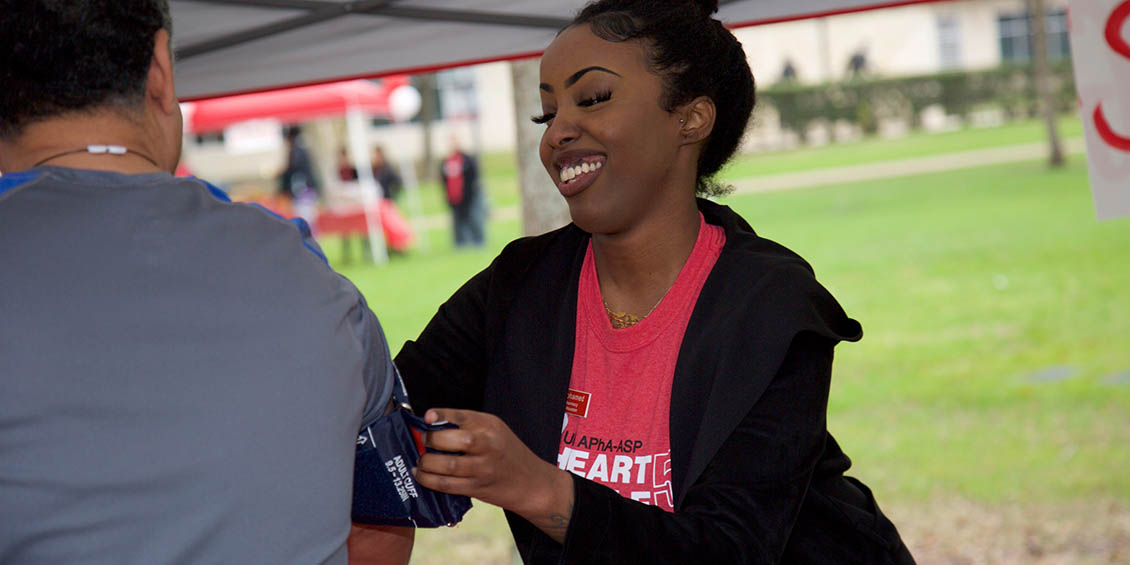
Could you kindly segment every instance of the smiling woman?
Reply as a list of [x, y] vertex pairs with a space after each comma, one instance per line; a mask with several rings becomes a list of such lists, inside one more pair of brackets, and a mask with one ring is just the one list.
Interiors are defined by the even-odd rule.
[[425, 487], [472, 496], [505, 509], [522, 558], [533, 563], [781, 562], [912, 563], [894, 526], [883, 516], [866, 486], [842, 474], [851, 465], [825, 427], [834, 344], [861, 338], [861, 328], [817, 281], [805, 260], [757, 234], [729, 208], [695, 197], [724, 191], [711, 179], [737, 148], [754, 103], [754, 82], [740, 44], [714, 17], [717, 1], [605, 0], [587, 5], [544, 52], [539, 76], [543, 114], [533, 120], [547, 126], [540, 145], [541, 161], [568, 204], [573, 224], [554, 232], [514, 242], [443, 305], [418, 339], [407, 343], [396, 360], [415, 406], [427, 410], [427, 419], [454, 421], [459, 429], [431, 433], [426, 442], [436, 449], [462, 455], [431, 453], [422, 456], [416, 478]]

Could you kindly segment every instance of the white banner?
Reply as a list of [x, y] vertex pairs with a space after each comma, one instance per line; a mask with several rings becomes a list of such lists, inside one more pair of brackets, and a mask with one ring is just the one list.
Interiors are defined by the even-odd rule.
[[1130, 216], [1130, 0], [1070, 0], [1071, 43], [1081, 111], [1085, 130], [1090, 177], [1097, 218], [1102, 219]]
[[283, 146], [282, 125], [278, 120], [270, 118], [265, 118], [245, 121], [230, 125], [224, 131], [224, 145], [227, 152], [233, 155], [242, 155], [277, 150]]

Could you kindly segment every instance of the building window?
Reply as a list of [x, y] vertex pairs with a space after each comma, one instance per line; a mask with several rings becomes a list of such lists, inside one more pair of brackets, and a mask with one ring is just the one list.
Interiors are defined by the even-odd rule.
[[[1031, 58], [1031, 39], [1029, 35], [1028, 17], [1026, 13], [1000, 15], [997, 19], [1000, 34], [1001, 56], [1004, 62], [1028, 62]], [[1049, 59], [1054, 61], [1064, 59], [1070, 56], [1070, 46], [1066, 10], [1055, 10], [1047, 13], [1045, 19], [1045, 26], [1047, 34], [1047, 47]]]
[[939, 41], [940, 69], [945, 70], [956, 69], [962, 67], [961, 54], [961, 43], [960, 22], [956, 15], [949, 14], [940, 16], [937, 21]]
[[1059, 10], [1047, 14], [1046, 23], [1048, 46], [1048, 55], [1051, 60], [1060, 60], [1070, 57], [1070, 39], [1067, 14], [1065, 10]]
[[436, 86], [439, 93], [440, 108], [443, 119], [468, 119], [478, 115], [475, 72], [469, 66], [442, 71], [436, 74]]

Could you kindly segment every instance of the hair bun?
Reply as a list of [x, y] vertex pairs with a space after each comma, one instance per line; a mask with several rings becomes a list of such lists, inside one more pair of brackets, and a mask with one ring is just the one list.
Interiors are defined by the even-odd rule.
[[693, 3], [698, 6], [703, 13], [708, 16], [715, 13], [719, 10], [719, 0], [694, 0]]

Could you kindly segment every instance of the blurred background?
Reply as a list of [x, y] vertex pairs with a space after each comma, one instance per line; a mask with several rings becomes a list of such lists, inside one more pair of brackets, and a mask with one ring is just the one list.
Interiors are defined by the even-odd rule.
[[[741, 153], [720, 175], [736, 191], [720, 200], [745, 217], [761, 235], [782, 243], [809, 259], [819, 278], [864, 327], [864, 340], [837, 348], [828, 426], [855, 464], [850, 473], [869, 484], [921, 563], [1130, 563], [1130, 314], [1130, 219], [1096, 220], [1075, 86], [1066, 0], [969, 0], [930, 3], [737, 29], [759, 85], [759, 100]], [[381, 319], [394, 353], [421, 330], [441, 303], [515, 237], [556, 228], [568, 220], [560, 195], [529, 188], [549, 181], [536, 159], [537, 130], [523, 118], [537, 112], [537, 59], [523, 59], [366, 81], [353, 95], [372, 99], [354, 107], [296, 111], [286, 99], [266, 112], [262, 99], [244, 110], [209, 108], [205, 99], [187, 106], [184, 170], [223, 186], [236, 199], [254, 201], [310, 219], [333, 266], [357, 284]], [[414, 563], [517, 563], [501, 511], [478, 503], [460, 526], [418, 533]], [[449, 203], [440, 178], [441, 164], [455, 146], [478, 161], [484, 240], [456, 246]], [[385, 199], [378, 217], [365, 217], [367, 167]], [[294, 145], [298, 143], [311, 171], [294, 182]], [[364, 235], [375, 225], [381, 237]]]

